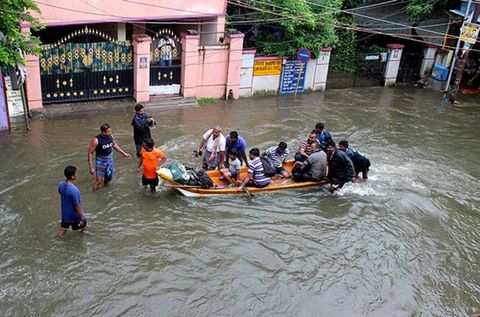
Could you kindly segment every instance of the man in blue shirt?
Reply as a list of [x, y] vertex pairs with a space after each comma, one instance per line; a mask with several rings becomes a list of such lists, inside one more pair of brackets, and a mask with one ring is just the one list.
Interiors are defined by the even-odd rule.
[[332, 136], [331, 135], [325, 128], [324, 124], [320, 122], [316, 124], [315, 129], [311, 132], [316, 134], [317, 136], [317, 142], [320, 146], [320, 148], [324, 151], [326, 151], [328, 141], [329, 142], [333, 142]]
[[231, 131], [229, 135], [226, 138], [226, 154], [225, 152], [226, 160], [226, 165], [228, 168], [229, 162], [229, 153], [230, 153], [232, 149], [237, 149], [238, 153], [237, 159], [238, 158], [239, 159], [241, 164], [245, 163], [246, 166], [248, 166], [248, 159], [246, 153], [246, 148], [247, 148], [245, 140], [240, 136], [238, 134], [236, 131]]
[[73, 230], [79, 230], [83, 233], [88, 233], [86, 218], [81, 208], [81, 196], [79, 190], [73, 183], [77, 175], [76, 173], [77, 169], [73, 166], [67, 166], [64, 171], [64, 173], [66, 180], [59, 183], [58, 187], [58, 191], [61, 196], [61, 227], [55, 237], [60, 237], [66, 234], [69, 227], [71, 226]]
[[344, 151], [350, 158], [354, 166], [357, 179], [361, 171], [363, 179], [368, 179], [368, 174], [369, 168], [371, 164], [370, 160], [363, 154], [354, 149], [349, 147], [349, 144], [347, 140], [343, 140], [339, 142], [339, 150]]

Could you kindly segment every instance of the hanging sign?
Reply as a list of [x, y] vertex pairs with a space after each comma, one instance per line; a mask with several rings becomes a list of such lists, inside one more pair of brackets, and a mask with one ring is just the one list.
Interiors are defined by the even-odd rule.
[[295, 91], [302, 92], [305, 90], [305, 83], [306, 67], [303, 67], [303, 63], [297, 60], [287, 60], [284, 65], [282, 72], [281, 79], [280, 93], [295, 93]]
[[280, 75], [281, 73], [282, 66], [283, 60], [281, 59], [274, 59], [272, 60], [255, 60], [254, 63], [254, 76]]
[[477, 39], [480, 28], [480, 25], [476, 24], [469, 23], [465, 23], [462, 28], [462, 31], [460, 39], [466, 42], [471, 44], [475, 44]]

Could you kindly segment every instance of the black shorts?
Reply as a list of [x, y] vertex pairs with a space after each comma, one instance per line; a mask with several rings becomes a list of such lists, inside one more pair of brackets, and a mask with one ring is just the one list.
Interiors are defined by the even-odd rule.
[[158, 186], [159, 182], [159, 181], [158, 177], [151, 179], [145, 177], [145, 175], [142, 175], [142, 185], [145, 186], [155, 187]]
[[281, 167], [276, 167], [276, 174], [282, 174], [284, 172], [288, 173], [288, 172], [285, 168]]
[[77, 230], [85, 228], [87, 226], [87, 222], [85, 218], [84, 223], [84, 225], [80, 227], [79, 224], [79, 222], [75, 222], [75, 223], [61, 221], [61, 228], [65, 229], [66, 231], [71, 225], [72, 229], [73, 230]]

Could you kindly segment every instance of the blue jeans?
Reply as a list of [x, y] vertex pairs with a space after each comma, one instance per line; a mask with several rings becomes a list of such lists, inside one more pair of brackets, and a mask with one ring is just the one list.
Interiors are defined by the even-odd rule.
[[171, 58], [170, 60], [162, 60], [161, 58], [160, 62], [160, 66], [163, 67], [170, 67], [172, 66], [172, 62]]

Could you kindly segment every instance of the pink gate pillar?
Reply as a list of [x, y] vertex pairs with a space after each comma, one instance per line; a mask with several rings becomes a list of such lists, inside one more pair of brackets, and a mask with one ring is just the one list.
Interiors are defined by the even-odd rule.
[[150, 99], [149, 89], [150, 63], [150, 50], [151, 38], [143, 33], [139, 35], [133, 35], [134, 61], [133, 65], [134, 69], [134, 78], [133, 82], [134, 94], [134, 99], [138, 102], [148, 102]]
[[228, 74], [227, 79], [225, 96], [228, 98], [239, 99], [240, 81], [241, 66], [242, 62], [243, 48], [244, 33], [230, 33], [226, 35], [229, 42], [229, 53]]
[[38, 56], [33, 55], [29, 54], [25, 54], [26, 64], [26, 97], [28, 104], [29, 110], [42, 109], [42, 103], [41, 80], [40, 67], [39, 60]]
[[184, 98], [191, 97], [196, 97], [196, 94], [198, 71], [199, 41], [200, 37], [199, 35], [191, 35], [182, 33], [182, 49], [181, 72], [181, 92]]

